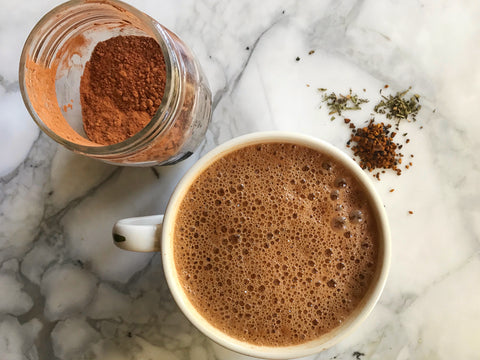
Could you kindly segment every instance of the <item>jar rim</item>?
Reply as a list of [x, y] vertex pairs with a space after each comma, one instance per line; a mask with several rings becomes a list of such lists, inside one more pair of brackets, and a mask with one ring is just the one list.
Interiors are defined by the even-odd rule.
[[[170, 38], [167, 33], [165, 28], [149, 16], [137, 9], [119, 0], [70, 0], [52, 9], [40, 19], [31, 31], [22, 50], [19, 67], [19, 84], [23, 100], [28, 111], [35, 122], [47, 135], [58, 143], [73, 151], [87, 155], [109, 157], [135, 151], [140, 147], [147, 144], [155, 135], [164, 131], [169, 128], [173, 121], [173, 115], [176, 111], [171, 111], [173, 105], [174, 110], [178, 105], [178, 91], [174, 90], [181, 85], [174, 67], [180, 60], [172, 50]], [[96, 4], [111, 6], [117, 10], [131, 14], [144, 26], [160, 46], [164, 58], [166, 69], [166, 79], [163, 97], [159, 107], [146, 126], [134, 135], [120, 142], [108, 145], [97, 144], [93, 145], [86, 145], [71, 141], [59, 135], [48, 126], [44, 122], [37, 113], [30, 99], [26, 86], [26, 67], [27, 59], [32, 50], [38, 50], [38, 42], [35, 37], [39, 31], [44, 31], [44, 27], [53, 19], [63, 12], [75, 6], [90, 5]], [[34, 52], [38, 55], [38, 51]]]

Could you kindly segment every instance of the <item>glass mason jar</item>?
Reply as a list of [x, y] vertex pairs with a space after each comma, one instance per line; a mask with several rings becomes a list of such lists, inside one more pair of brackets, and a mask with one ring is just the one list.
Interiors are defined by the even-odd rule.
[[[43, 17], [34, 28], [27, 39], [21, 56], [19, 74], [21, 93], [27, 109], [39, 127], [53, 139], [68, 149], [80, 154], [118, 165], [147, 166], [172, 164], [189, 157], [203, 138], [211, 117], [211, 95], [206, 78], [190, 49], [174, 34], [149, 16], [122, 2], [115, 0], [72, 0], [55, 8]], [[83, 128], [80, 94], [80, 81], [85, 65], [97, 43], [121, 35], [149, 36], [155, 39], [160, 46], [166, 64], [166, 78], [165, 89], [160, 106], [148, 124], [136, 134], [126, 140], [110, 145], [102, 145], [89, 140]]]

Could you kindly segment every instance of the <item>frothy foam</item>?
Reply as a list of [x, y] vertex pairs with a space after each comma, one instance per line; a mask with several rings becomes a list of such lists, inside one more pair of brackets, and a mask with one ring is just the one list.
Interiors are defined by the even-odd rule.
[[269, 143], [248, 146], [228, 154], [214, 163], [199, 175], [182, 201], [177, 216], [174, 239], [174, 258], [180, 281], [190, 301], [203, 317], [213, 325], [231, 336], [257, 345], [286, 346], [312, 340], [340, 325], [357, 306], [368, 289], [376, 269], [378, 246], [376, 222], [363, 190], [350, 172], [330, 158], [309, 148], [293, 144]]

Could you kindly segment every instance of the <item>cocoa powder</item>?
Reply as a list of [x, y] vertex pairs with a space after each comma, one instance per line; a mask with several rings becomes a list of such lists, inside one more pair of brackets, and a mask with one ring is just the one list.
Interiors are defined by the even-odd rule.
[[165, 61], [160, 46], [153, 38], [140, 36], [118, 36], [98, 43], [94, 49], [81, 78], [80, 93], [84, 129], [89, 139], [99, 144], [106, 145], [114, 144], [125, 140], [136, 134], [148, 124], [160, 105], [164, 94], [166, 79], [166, 70]]

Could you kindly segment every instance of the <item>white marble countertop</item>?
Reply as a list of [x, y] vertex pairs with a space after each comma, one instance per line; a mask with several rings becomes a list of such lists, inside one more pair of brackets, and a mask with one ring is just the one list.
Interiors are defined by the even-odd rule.
[[0, 360], [35, 359], [136, 359], [232, 359], [236, 356], [209, 341], [189, 324], [173, 302], [163, 278], [160, 255], [127, 253], [113, 247], [110, 233], [113, 222], [122, 217], [161, 213], [176, 182], [201, 154], [232, 137], [254, 131], [278, 129], [310, 134], [328, 141], [350, 154], [345, 145], [350, 132], [341, 119], [330, 121], [317, 88], [322, 87], [340, 93], [351, 88], [372, 100], [362, 111], [347, 114], [358, 125], [369, 119], [372, 106], [379, 98], [378, 90], [388, 83], [387, 93], [409, 88], [421, 95], [423, 108], [414, 123], [401, 123], [401, 132], [407, 132], [411, 141], [402, 152], [415, 155], [413, 167], [400, 176], [385, 174], [380, 182], [371, 178], [384, 201], [391, 223], [393, 243], [392, 267], [385, 291], [372, 314], [362, 326], [342, 343], [310, 359], [480, 359], [480, 140], [480, 69], [480, 3], [474, 0], [454, 1], [417, 0], [395, 1], [358, 0], [326, 1], [261, 0], [257, 1], [134, 0], [130, 2], [179, 34], [194, 49], [209, 80], [214, 97], [214, 115], [204, 143], [193, 157], [178, 165], [158, 169], [158, 178], [151, 169], [114, 167], [69, 153], [40, 132], [23, 106], [18, 83], [18, 63], [22, 45], [33, 25], [59, 0], [0, 0], [0, 253]]

